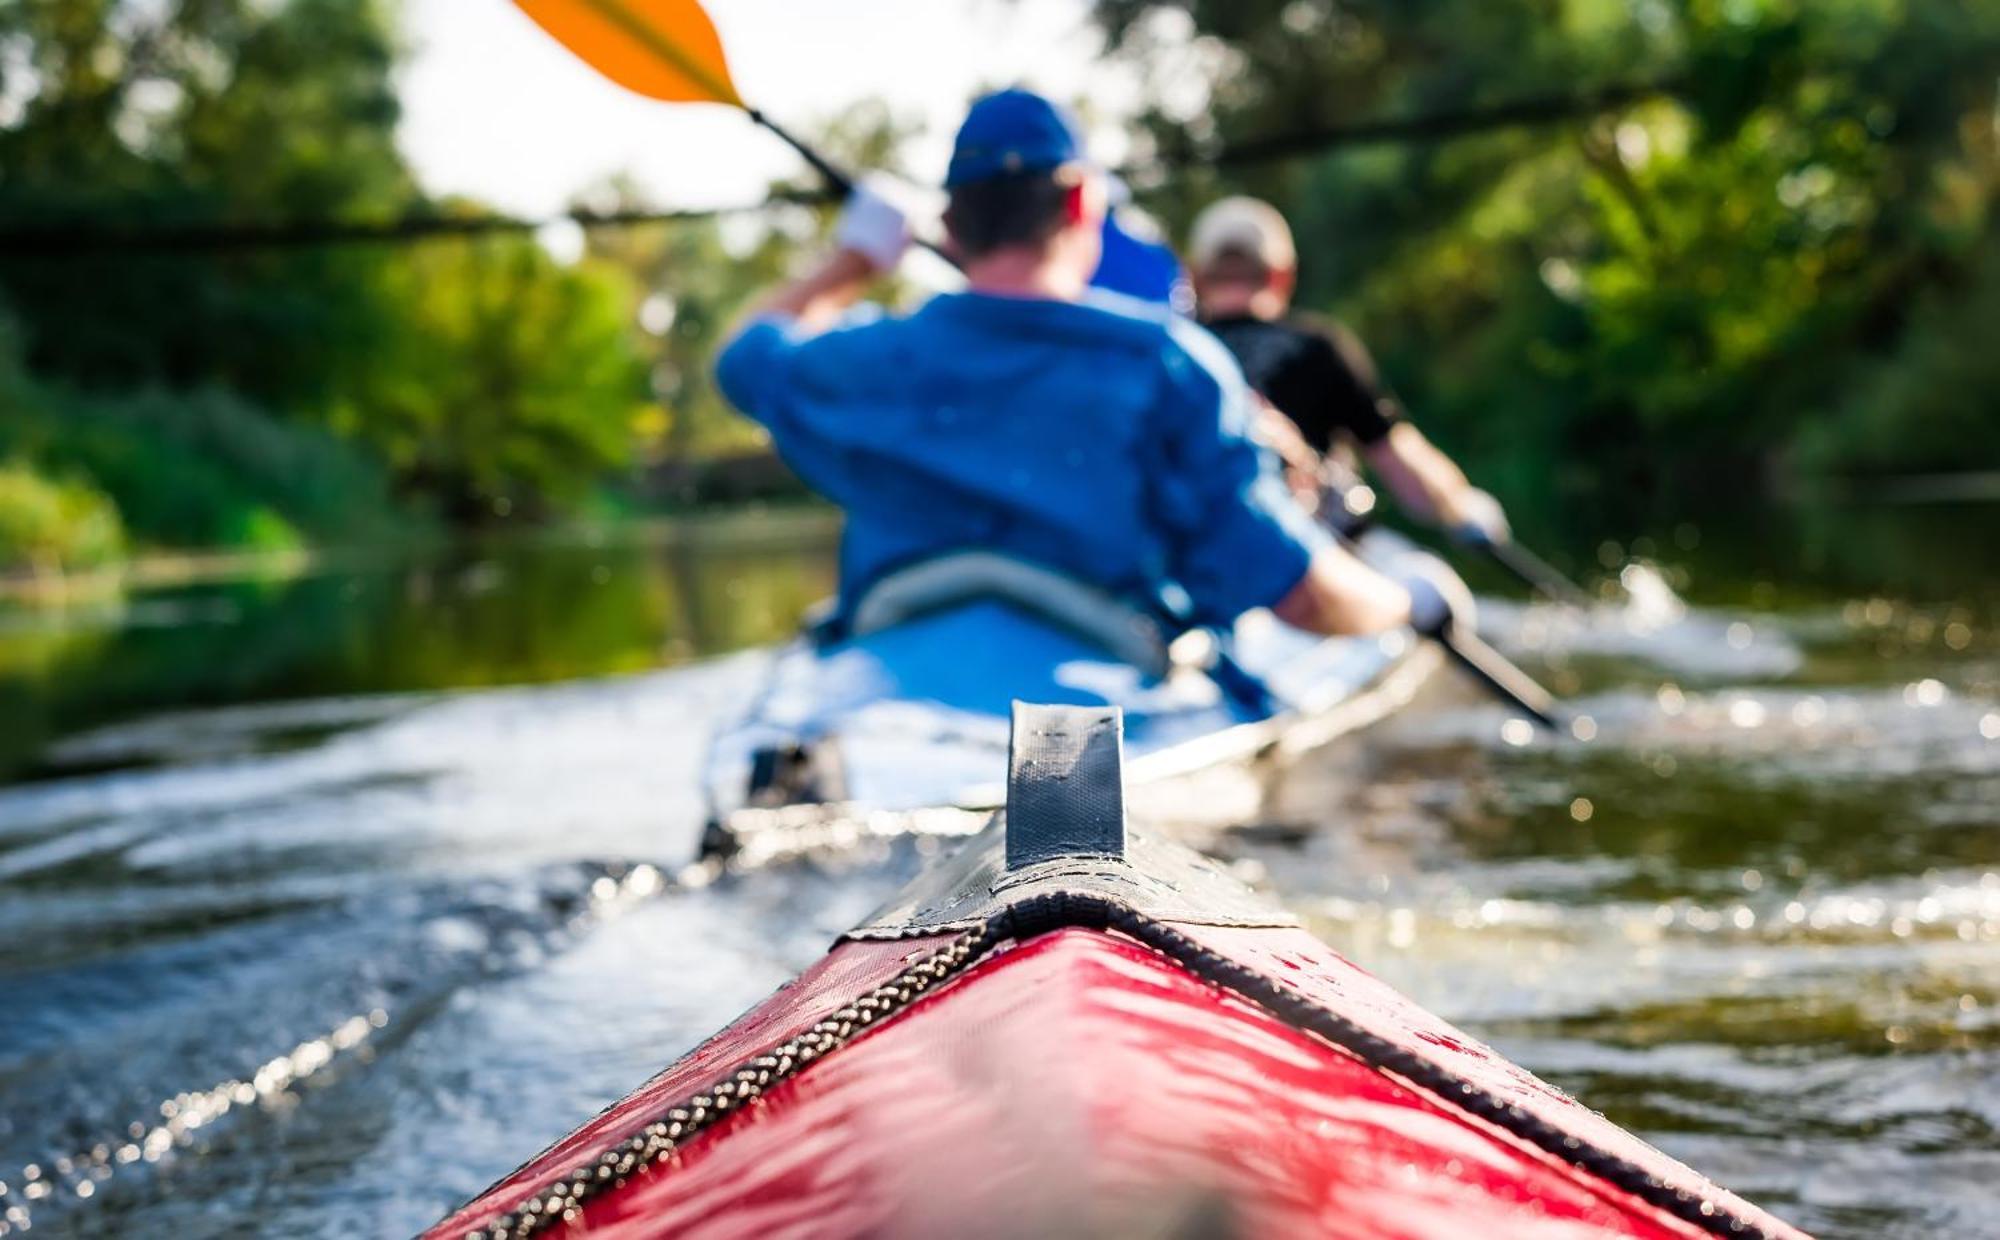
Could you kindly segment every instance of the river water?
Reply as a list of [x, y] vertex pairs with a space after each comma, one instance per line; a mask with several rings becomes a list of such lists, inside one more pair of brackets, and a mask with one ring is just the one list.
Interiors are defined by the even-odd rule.
[[[698, 891], [672, 885], [700, 823], [694, 780], [708, 730], [757, 679], [760, 655], [831, 582], [828, 520], [808, 511], [693, 521], [602, 537], [491, 544], [439, 556], [336, 560], [300, 579], [187, 587], [60, 615], [0, 611], [0, 1225], [37, 1234], [388, 1235], [420, 1228], [616, 1097], [807, 964], [914, 867], [907, 849], [767, 871]], [[1517, 744], [1495, 708], [1443, 685], [1393, 723], [1292, 768], [1250, 826], [1218, 846], [1358, 962], [1673, 1153], [1808, 1228], [1829, 1236], [1992, 1235], [2000, 1188], [2000, 510], [1936, 506], [1839, 509], [1664, 526], [1611, 545], [1562, 547], [1571, 565], [1625, 582], [1584, 618], [1490, 596], [1482, 627], [1590, 713], [1594, 741]]]

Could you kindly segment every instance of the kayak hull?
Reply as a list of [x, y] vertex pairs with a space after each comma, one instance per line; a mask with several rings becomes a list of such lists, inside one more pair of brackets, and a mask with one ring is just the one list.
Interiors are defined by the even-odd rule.
[[813, 1069], [789, 1079], [621, 1189], [586, 1201], [575, 1224], [600, 1237], [1179, 1235], [1415, 1237], [1681, 1236], [1698, 1234], [1585, 1174], [1505, 1136], [1116, 936], [1073, 928], [1051, 932], [999, 954]]
[[1760, 1237], [1795, 1240], [1801, 1233], [1714, 1185], [1368, 976], [1197, 852], [1130, 828], [1116, 710], [1015, 704], [1004, 805], [977, 837], [936, 860], [792, 984], [442, 1223], [430, 1235], [498, 1240], [540, 1235], [853, 1238], [1317, 1235], [1339, 1237]]
[[1239, 1235], [1578, 1237], [1732, 1235], [1796, 1237], [1799, 1233], [1714, 1185], [1395, 993], [1259, 901], [1215, 898], [1226, 877], [1171, 844], [1134, 835], [1123, 859], [1064, 857], [1016, 871], [1002, 867], [996, 828], [837, 945], [819, 964], [676, 1065], [439, 1226], [434, 1235], [526, 1236], [552, 1223], [588, 1236], [813, 1237]]

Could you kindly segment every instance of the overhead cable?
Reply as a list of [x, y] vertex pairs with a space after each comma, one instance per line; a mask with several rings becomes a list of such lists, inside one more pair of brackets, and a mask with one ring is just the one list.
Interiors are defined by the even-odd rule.
[[[434, 211], [376, 220], [217, 221], [142, 226], [86, 223], [0, 225], [0, 258], [66, 258], [90, 254], [179, 253], [285, 249], [348, 244], [401, 244], [436, 238], [531, 232], [562, 224], [598, 229], [754, 215], [792, 206], [826, 204], [826, 193], [785, 190], [758, 204], [702, 209], [638, 208], [605, 212], [577, 209], [538, 219], [491, 213], [442, 213]], [[1677, 92], [1677, 83], [1665, 80], [1522, 98], [1485, 106], [1313, 127], [1206, 147], [1192, 144], [1161, 153], [1150, 165], [1120, 170], [1129, 179], [1143, 182], [1193, 166], [1238, 167], [1376, 143], [1439, 141], [1470, 134], [1575, 119]]]

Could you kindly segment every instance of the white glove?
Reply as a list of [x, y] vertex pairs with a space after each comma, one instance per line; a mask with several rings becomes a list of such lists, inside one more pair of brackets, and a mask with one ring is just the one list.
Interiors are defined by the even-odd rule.
[[1497, 500], [1485, 490], [1468, 487], [1457, 503], [1458, 519], [1451, 532], [1453, 539], [1463, 545], [1475, 547], [1499, 545], [1510, 541], [1511, 531], [1503, 509]]
[[892, 200], [890, 187], [875, 177], [857, 184], [846, 204], [835, 230], [834, 239], [838, 248], [861, 254], [876, 271], [886, 272], [895, 269], [912, 242], [912, 229], [907, 213]]
[[1427, 636], [1435, 636], [1444, 632], [1453, 623], [1453, 614], [1450, 604], [1436, 583], [1426, 576], [1418, 574], [1404, 578], [1401, 583], [1410, 596], [1410, 626], [1418, 633]]

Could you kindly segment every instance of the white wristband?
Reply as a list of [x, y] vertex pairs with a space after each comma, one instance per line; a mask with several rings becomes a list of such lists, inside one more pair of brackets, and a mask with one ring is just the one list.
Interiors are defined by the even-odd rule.
[[845, 207], [837, 225], [834, 237], [837, 247], [861, 254], [878, 272], [895, 269], [910, 245], [912, 236], [909, 220], [903, 211], [874, 187], [863, 184], [856, 186]]

